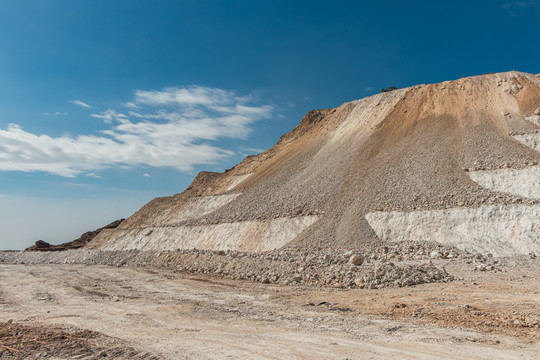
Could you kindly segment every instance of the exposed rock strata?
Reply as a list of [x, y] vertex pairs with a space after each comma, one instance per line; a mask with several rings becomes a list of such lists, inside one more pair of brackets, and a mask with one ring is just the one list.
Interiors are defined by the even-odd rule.
[[517, 254], [527, 254], [531, 252], [540, 252], [540, 244], [538, 236], [540, 232], [540, 206], [516, 205], [512, 206], [491, 205], [472, 208], [463, 207], [444, 210], [428, 210], [409, 212], [378, 212], [367, 214], [366, 217], [378, 236], [385, 241], [400, 241], [413, 240], [438, 241], [465, 250], [483, 253], [491, 253], [497, 256], [509, 256]]
[[285, 217], [260, 221], [256, 220], [237, 222], [189, 226], [150, 227], [139, 229], [124, 229], [110, 232], [111, 240], [101, 247], [102, 250], [171, 250], [195, 248], [205, 250], [225, 250], [264, 251], [279, 248], [286, 245], [302, 231], [316, 221], [317, 216], [293, 217]]
[[469, 173], [470, 178], [483, 187], [495, 191], [507, 193], [522, 197], [536, 199], [540, 199], [540, 166], [532, 166], [524, 169], [505, 169], [489, 171], [478, 171]]

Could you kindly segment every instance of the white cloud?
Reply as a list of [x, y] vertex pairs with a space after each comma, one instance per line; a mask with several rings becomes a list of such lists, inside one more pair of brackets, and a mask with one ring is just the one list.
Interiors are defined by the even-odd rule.
[[91, 106], [84, 102], [80, 100], [70, 100], [70, 102], [76, 105], [86, 108], [90, 108]]
[[84, 174], [88, 177], [99, 178], [97, 179], [101, 178], [101, 176], [94, 173], [86, 173], [88, 174]]
[[133, 102], [127, 102], [123, 104], [124, 106], [132, 108], [138, 108], [139, 106]]
[[143, 174], [143, 177], [149, 177], [151, 176], [147, 173]]
[[64, 186], [71, 187], [86, 187], [87, 185], [83, 183], [75, 183], [71, 182], [69, 183], [65, 183]]
[[19, 124], [9, 124], [6, 129], [0, 129], [0, 171], [42, 171], [66, 177], [74, 177], [80, 174], [92, 176], [98, 171], [112, 166], [119, 167], [147, 166], [173, 168], [183, 172], [189, 172], [198, 164], [208, 164], [215, 163], [234, 154], [231, 150], [218, 147], [212, 143], [222, 138], [244, 138], [249, 135], [253, 122], [259, 119], [268, 118], [272, 112], [272, 107], [268, 105], [254, 104], [250, 97], [241, 97], [230, 91], [203, 87], [194, 86], [186, 88], [168, 88], [161, 91], [136, 91], [132, 101], [137, 111], [124, 114], [111, 109], [90, 116], [103, 120], [108, 127], [92, 135], [88, 135], [52, 137], [45, 134], [36, 134], [25, 131]]
[[[59, 116], [63, 116], [67, 115], [67, 112], [62, 112], [56, 111], [54, 114], [54, 115]], [[48, 114], [47, 112], [46, 114]]]
[[127, 116], [122, 113], [118, 113], [114, 110], [110, 109], [98, 114], [92, 114], [89, 116], [96, 118], [102, 119], [106, 124], [112, 124], [114, 119], [120, 122], [124, 122], [127, 121]]
[[194, 106], [198, 105], [202, 105], [210, 107], [218, 106], [222, 104], [227, 104], [235, 100], [234, 94], [225, 90], [212, 88], [192, 86], [188, 88], [167, 88], [162, 91], [147, 91], [137, 90], [135, 93], [135, 104], [158, 105]]

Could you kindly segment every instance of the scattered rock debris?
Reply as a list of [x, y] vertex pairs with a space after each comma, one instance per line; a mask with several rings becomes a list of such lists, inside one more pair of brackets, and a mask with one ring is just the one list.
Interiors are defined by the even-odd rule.
[[0, 323], [0, 359], [98, 359], [102, 358], [117, 359], [140, 359], [157, 360], [161, 358], [151, 354], [138, 351], [119, 343], [118, 340], [113, 339], [96, 332], [85, 330], [19, 324], [13, 321]]
[[474, 256], [455, 248], [435, 243], [404, 242], [382, 247], [375, 247], [368, 249], [327, 249], [320, 248], [309, 250], [291, 248], [257, 253], [222, 250], [213, 251], [207, 250], [147, 251], [130, 250], [122, 251], [98, 251], [83, 249], [60, 252], [8, 252], [0, 253], [0, 262], [9, 263], [27, 263], [108, 265], [117, 267], [132, 266], [148, 266], [172, 268], [177, 271], [203, 274], [232, 279], [247, 280], [269, 284], [328, 286], [335, 288], [361, 288], [372, 289], [388, 287], [401, 287], [436, 282], [449, 282], [455, 278], [443, 268], [438, 268], [430, 262], [433, 254], [437, 253], [436, 259], [454, 259], [462, 257], [474, 259]]

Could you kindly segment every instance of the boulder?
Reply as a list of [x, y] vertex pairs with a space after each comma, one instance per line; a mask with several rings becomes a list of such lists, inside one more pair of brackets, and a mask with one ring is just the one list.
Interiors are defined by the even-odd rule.
[[349, 263], [353, 265], [358, 266], [362, 265], [365, 259], [365, 257], [357, 254], [358, 255], [352, 255], [349, 260]]
[[42, 240], [39, 240], [35, 242], [35, 247], [39, 249], [46, 248], [50, 248], [52, 245], [47, 242], [46, 242]]

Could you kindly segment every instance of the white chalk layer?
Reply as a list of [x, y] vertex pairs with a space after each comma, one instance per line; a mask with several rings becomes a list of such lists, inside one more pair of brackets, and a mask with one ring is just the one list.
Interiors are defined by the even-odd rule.
[[195, 199], [176, 214], [167, 214], [167, 224], [172, 224], [191, 219], [195, 219], [203, 216], [227, 204], [236, 198], [240, 193], [232, 194], [200, 197]]
[[374, 212], [366, 215], [367, 220], [379, 238], [388, 241], [434, 241], [455, 246], [460, 249], [473, 252], [490, 253], [496, 256], [507, 256], [540, 252], [540, 206], [516, 205], [491, 205], [475, 208], [456, 208], [444, 210], [430, 210], [410, 212]]
[[121, 229], [103, 230], [99, 237], [104, 236], [107, 240], [100, 250], [128, 250], [132, 249], [149, 250], [203, 249], [220, 250], [263, 251], [279, 248], [290, 242], [299, 234], [317, 220], [318, 216], [306, 216], [304, 217], [287, 217], [258, 221], [257, 220], [229, 223], [190, 226], [145, 228], [139, 229]]
[[524, 169], [505, 169], [490, 171], [477, 171], [469, 173], [470, 178], [481, 186], [494, 191], [498, 191], [529, 198], [536, 199], [540, 199], [540, 166], [532, 166]]
[[540, 133], [532, 133], [534, 134], [516, 135], [512, 136], [517, 140], [526, 145], [538, 151], [540, 151]]

